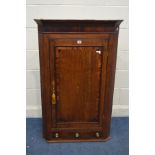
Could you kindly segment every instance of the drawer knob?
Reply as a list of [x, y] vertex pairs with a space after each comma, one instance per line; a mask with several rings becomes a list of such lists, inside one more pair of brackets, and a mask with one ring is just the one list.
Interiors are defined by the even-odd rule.
[[77, 40], [77, 44], [82, 44], [82, 40]]
[[75, 137], [78, 138], [79, 137], [79, 133], [75, 133]]
[[55, 137], [58, 138], [59, 138], [59, 134], [57, 133], [55, 133]]
[[100, 136], [99, 132], [96, 132], [96, 137], [99, 138]]

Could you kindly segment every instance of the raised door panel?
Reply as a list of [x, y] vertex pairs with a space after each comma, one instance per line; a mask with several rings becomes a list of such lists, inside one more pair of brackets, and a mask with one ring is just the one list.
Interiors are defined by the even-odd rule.
[[99, 108], [100, 90], [101, 74], [102, 54], [96, 53], [97, 48], [93, 47], [58, 47], [56, 50], [56, 82], [57, 104], [57, 123], [82, 123], [95, 122], [99, 122]]

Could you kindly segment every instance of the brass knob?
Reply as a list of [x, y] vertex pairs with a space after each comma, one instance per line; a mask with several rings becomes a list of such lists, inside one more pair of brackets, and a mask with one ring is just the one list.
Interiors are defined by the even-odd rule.
[[77, 44], [82, 44], [82, 40], [77, 40]]
[[99, 138], [100, 136], [99, 132], [96, 132], [96, 137]]
[[55, 133], [55, 137], [58, 138], [59, 138], [59, 134], [57, 133]]
[[78, 138], [79, 137], [79, 133], [75, 133], [75, 137]]

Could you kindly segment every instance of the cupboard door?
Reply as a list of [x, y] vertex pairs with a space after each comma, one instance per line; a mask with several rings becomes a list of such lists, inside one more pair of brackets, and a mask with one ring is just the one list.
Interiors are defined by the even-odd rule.
[[74, 41], [71, 39], [67, 41], [63, 40], [60, 41], [56, 40], [55, 41], [51, 40], [50, 47], [50, 57], [51, 79], [51, 85], [52, 107], [51, 131], [63, 130], [67, 129], [68, 131], [79, 130], [86, 131], [91, 130], [98, 131], [102, 131], [103, 124], [104, 96], [105, 90], [106, 72], [107, 52], [105, 46], [101, 40], [97, 40], [99, 46], [93, 46], [92, 42], [95, 40], [89, 39], [84, 42], [83, 46], [81, 45], [73, 46]]

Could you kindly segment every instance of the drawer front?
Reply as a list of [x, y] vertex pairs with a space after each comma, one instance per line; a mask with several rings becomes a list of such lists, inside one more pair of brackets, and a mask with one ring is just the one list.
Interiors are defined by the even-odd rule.
[[62, 39], [64, 38], [60, 39], [62, 38], [58, 39], [54, 39], [56, 40], [51, 39], [51, 41], [54, 41], [55, 46], [66, 46], [64, 47], [68, 46], [72, 46], [75, 47], [80, 46], [78, 47], [85, 46], [92, 46], [90, 47], [94, 46], [96, 47], [97, 46], [102, 46], [105, 41], [101, 39], [95, 39], [81, 38], [71, 38], [73, 39], [68, 38]]

